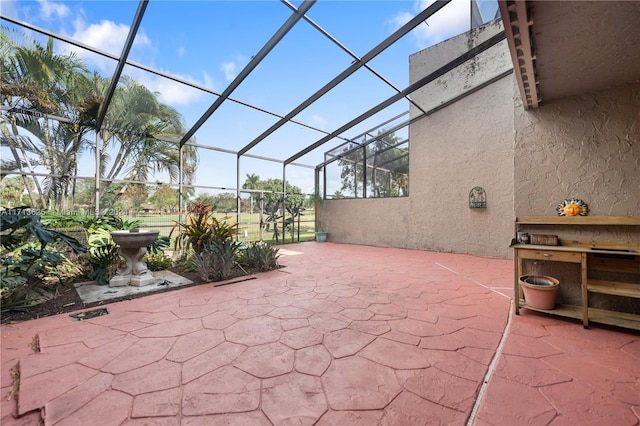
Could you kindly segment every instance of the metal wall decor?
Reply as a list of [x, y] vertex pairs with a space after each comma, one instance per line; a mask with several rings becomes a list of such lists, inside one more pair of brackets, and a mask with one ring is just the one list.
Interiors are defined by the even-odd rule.
[[469, 194], [469, 208], [486, 208], [486, 193], [483, 188], [478, 186], [472, 189]]

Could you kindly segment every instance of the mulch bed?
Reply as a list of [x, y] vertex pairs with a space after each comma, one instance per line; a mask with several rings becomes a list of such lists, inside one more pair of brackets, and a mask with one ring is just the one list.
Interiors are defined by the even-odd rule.
[[[53, 298], [28, 308], [12, 310], [2, 313], [1, 319], [1, 323], [5, 324], [25, 321], [64, 313], [70, 313], [84, 309], [103, 305], [114, 302], [142, 297], [150, 295], [150, 293], [130, 296], [92, 303], [84, 303], [80, 297], [72, 284], [66, 284], [53, 289]], [[165, 288], [152, 293], [153, 294], [181, 289], [204, 283], [196, 273], [185, 271], [183, 267], [174, 267], [169, 270], [194, 282], [193, 284], [185, 286]], [[237, 274], [234, 278], [245, 275], [241, 270], [237, 270]]]

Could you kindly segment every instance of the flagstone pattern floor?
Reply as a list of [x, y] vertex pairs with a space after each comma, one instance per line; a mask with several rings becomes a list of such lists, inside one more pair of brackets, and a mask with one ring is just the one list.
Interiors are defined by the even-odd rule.
[[[283, 246], [280, 262], [285, 268], [222, 287], [209, 284], [107, 305], [110, 314], [83, 321], [73, 321], [67, 314], [2, 327], [2, 395], [12, 390], [12, 368], [18, 366], [20, 387], [14, 398], [2, 398], [2, 425], [66, 425], [466, 425], [610, 425], [638, 425], [640, 421], [640, 338], [637, 333], [597, 327], [585, 331], [579, 323], [530, 313], [510, 317], [513, 272], [511, 260], [420, 251], [314, 242]], [[40, 346], [37, 354], [29, 346]]]

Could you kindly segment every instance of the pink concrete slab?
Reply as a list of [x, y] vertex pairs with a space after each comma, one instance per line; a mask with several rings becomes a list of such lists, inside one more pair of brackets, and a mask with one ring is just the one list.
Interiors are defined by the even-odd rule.
[[182, 306], [171, 311], [176, 316], [181, 319], [192, 318], [201, 318], [214, 313], [218, 311], [217, 305], [209, 305], [205, 304], [203, 305], [196, 305]]
[[244, 412], [257, 409], [259, 404], [261, 381], [254, 377], [231, 366], [226, 366], [200, 377], [184, 386], [182, 408], [183, 414], [188, 416], [230, 413], [235, 412]]
[[323, 344], [333, 357], [337, 359], [356, 354], [375, 339], [375, 336], [350, 329], [342, 329], [325, 334]]
[[383, 417], [379, 424], [387, 426], [398, 425], [448, 425], [465, 424], [466, 414], [431, 402], [421, 398], [414, 394], [405, 391], [396, 398], [385, 408]]
[[[562, 413], [564, 417], [570, 419], [575, 424], [586, 424], [635, 425], [639, 422], [631, 407], [595, 388], [588, 386], [576, 386], [572, 383], [563, 383], [542, 388], [541, 393]], [[637, 403], [639, 394], [636, 389], [633, 403]]]
[[487, 366], [468, 357], [457, 351], [442, 351], [438, 350], [422, 349], [425, 356], [432, 366], [455, 376], [474, 381], [481, 381], [486, 373]]
[[175, 362], [184, 362], [211, 349], [225, 341], [224, 334], [221, 330], [215, 330], [203, 329], [179, 337], [166, 356], [167, 360]]
[[324, 345], [315, 345], [297, 350], [295, 354], [295, 368], [297, 372], [315, 376], [319, 376], [323, 374], [329, 366], [332, 358]]
[[553, 405], [547, 401], [538, 389], [495, 376], [491, 380], [481, 408], [478, 413], [477, 419], [492, 425], [547, 425], [556, 417], [557, 413]]
[[88, 380], [98, 373], [94, 370], [77, 364], [70, 364], [65, 366], [33, 376], [24, 379], [20, 381], [20, 393], [18, 399], [18, 414], [21, 415], [35, 409], [39, 409], [44, 406], [47, 402], [51, 401], [82, 383]]
[[145, 338], [176, 337], [182, 336], [203, 329], [202, 322], [199, 318], [197, 319], [184, 319], [176, 320], [154, 325], [140, 330], [133, 331], [132, 334], [138, 337]]
[[359, 352], [359, 355], [374, 362], [399, 370], [410, 369], [423, 369], [431, 366], [430, 362], [423, 351], [416, 346], [398, 342], [380, 337]]
[[323, 334], [318, 331], [315, 328], [308, 326], [286, 331], [282, 333], [279, 341], [284, 344], [294, 349], [299, 349], [321, 343], [323, 339]]
[[182, 382], [185, 384], [204, 375], [230, 363], [234, 360], [247, 349], [245, 346], [228, 342], [224, 342], [215, 347], [195, 357], [188, 360], [183, 363], [182, 378]]
[[49, 348], [46, 352], [42, 352], [36, 357], [25, 357], [20, 364], [20, 373], [21, 379], [25, 379], [29, 377], [59, 368], [73, 363], [85, 356], [91, 350], [81, 343], [74, 342], [66, 345], [62, 345]]
[[125, 421], [129, 416], [132, 401], [132, 397], [121, 392], [109, 390], [99, 395], [83, 406], [60, 421], [55, 425], [66, 426], [110, 424], [119, 424]]
[[306, 319], [314, 315], [313, 311], [298, 307], [293, 306], [289, 307], [278, 307], [269, 312], [269, 315], [275, 318], [284, 319]]
[[[162, 337], [160, 338], [150, 338], [142, 339], [134, 343], [102, 368], [103, 371], [116, 374], [136, 369], [156, 362], [164, 358], [174, 344], [177, 339], [176, 337]], [[109, 351], [111, 348], [105, 348], [105, 351]], [[119, 353], [119, 348], [115, 348], [117, 349]]]
[[251, 411], [244, 413], [235, 413], [215, 415], [209, 415], [193, 417], [183, 417], [181, 424], [181, 426], [229, 426], [233, 425], [262, 426], [272, 426], [272, 424], [262, 412], [256, 411]]
[[134, 418], [152, 418], [148, 421], [154, 422], [157, 417], [173, 416], [177, 416], [181, 410], [182, 389], [178, 387], [147, 393], [136, 396], [133, 403], [133, 407], [131, 415]]
[[164, 360], [156, 362], [137, 369], [128, 371], [118, 375], [113, 379], [112, 388], [126, 393], [132, 395], [138, 395], [173, 388], [180, 385], [182, 368], [180, 364]]
[[290, 348], [280, 343], [271, 343], [263, 345], [250, 347], [244, 352], [233, 362], [233, 366], [256, 377], [263, 378], [267, 378], [281, 375], [293, 371], [294, 355], [294, 351]]
[[425, 399], [437, 404], [456, 410], [463, 412], [470, 412], [473, 405], [479, 389], [478, 382], [465, 379], [455, 376], [435, 368], [427, 368], [416, 370], [405, 370], [397, 372], [398, 378], [403, 388]]
[[42, 414], [46, 425], [53, 425], [90, 402], [102, 393], [109, 390], [113, 379], [112, 375], [104, 373], [98, 373], [76, 387], [45, 404]]
[[322, 381], [327, 394], [327, 398], [331, 407], [336, 410], [373, 409], [380, 409], [384, 407], [400, 393], [401, 388], [395, 376], [393, 369], [356, 356], [337, 360], [332, 363], [327, 371], [322, 375]]
[[204, 328], [210, 329], [223, 330], [228, 326], [238, 321], [238, 319], [226, 313], [222, 312], [216, 312], [202, 318], [202, 323]]
[[239, 321], [225, 328], [225, 336], [228, 341], [249, 346], [259, 345], [278, 341], [283, 331], [279, 320], [271, 317], [262, 317], [258, 318], [253, 318]]
[[274, 425], [313, 425], [328, 407], [321, 383], [320, 378], [297, 373], [293, 373], [263, 381], [262, 396], [262, 410]]
[[296, 329], [305, 327], [309, 325], [308, 321], [305, 319], [297, 319], [293, 318], [295, 319], [282, 319], [280, 323], [281, 323], [282, 328], [285, 332], [287, 331], [294, 330]]
[[[473, 426], [609, 424], [638, 425], [640, 409], [638, 394], [640, 351], [640, 337], [627, 331], [593, 327], [586, 331], [576, 322], [534, 313], [513, 317], [508, 299], [494, 290], [511, 287], [513, 261], [452, 254], [325, 243], [303, 243], [279, 260], [286, 268], [221, 288], [208, 284], [106, 305], [110, 314], [76, 323], [66, 315], [2, 326], [2, 389], [6, 394], [11, 384], [10, 368], [19, 363], [25, 368], [18, 399], [28, 413], [15, 420], [10, 414], [17, 401], [2, 401], [2, 425], [36, 424], [41, 409], [46, 424], [101, 425], [282, 425], [287, 424], [360, 425], [466, 424], [509, 317], [511, 322], [503, 347], [472, 422]], [[39, 335], [43, 352], [35, 354], [28, 348], [34, 335]]]
[[338, 425], [361, 426], [379, 425], [383, 415], [383, 411], [336, 411], [330, 410], [325, 413], [316, 424], [316, 426], [333, 426]]
[[494, 374], [503, 378], [533, 387], [538, 387], [572, 381], [573, 378], [560, 370], [551, 366], [545, 362], [534, 362], [529, 358], [504, 354], [499, 361]]
[[100, 369], [113, 360], [136, 343], [140, 341], [140, 339], [130, 334], [129, 334], [106, 348], [100, 347], [93, 349], [82, 358], [78, 359], [78, 363], [85, 366], [96, 369]]
[[310, 326], [314, 328], [321, 333], [327, 333], [343, 329], [349, 326], [351, 320], [343, 320], [335, 318], [335, 317], [325, 313], [317, 313], [308, 318]]

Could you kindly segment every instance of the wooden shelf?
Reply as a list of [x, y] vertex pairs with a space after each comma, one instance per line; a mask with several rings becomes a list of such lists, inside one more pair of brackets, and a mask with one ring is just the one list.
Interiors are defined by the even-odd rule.
[[520, 299], [520, 308], [538, 312], [541, 312], [560, 316], [573, 318], [581, 320], [582, 318], [582, 307], [574, 305], [559, 305], [554, 308], [550, 310], [544, 309], [534, 308], [530, 306], [526, 303], [524, 299]]
[[601, 280], [588, 279], [587, 286], [587, 290], [590, 292], [635, 298], [640, 298], [640, 284]]
[[[631, 329], [640, 330], [640, 315], [626, 313], [599, 309], [593, 308], [589, 308], [589, 320], [592, 322]], [[560, 305], [551, 310], [540, 309], [531, 307], [525, 303], [524, 299], [520, 299], [520, 308], [548, 314], [582, 320], [583, 314], [582, 307], [574, 305]]]
[[598, 226], [617, 225], [640, 225], [640, 217], [636, 216], [578, 216], [574, 217], [558, 216], [525, 216], [525, 217], [516, 217], [516, 223], [519, 224], [544, 225], [594, 225]]
[[[583, 326], [588, 327], [590, 321], [621, 327], [640, 330], [640, 313], [629, 313], [589, 307], [590, 294], [610, 295], [628, 298], [640, 299], [640, 216], [597, 216], [575, 217], [545, 216], [516, 217], [514, 237], [522, 230], [529, 232], [535, 231], [537, 225], [545, 225], [544, 233], [549, 232], [549, 227], [553, 227], [553, 234], [566, 233], [565, 237], [576, 233], [569, 228], [576, 226], [607, 226], [592, 232], [589, 227], [582, 230], [580, 240], [568, 239], [559, 234], [560, 245], [554, 246], [523, 244], [515, 244], [515, 237], [511, 246], [514, 250], [514, 274], [515, 314], [520, 308], [582, 320]], [[536, 309], [526, 305], [518, 277], [527, 273], [523, 266], [525, 260], [578, 263], [580, 267], [579, 287], [581, 295], [580, 305], [561, 305], [551, 310]], [[588, 278], [595, 275], [598, 279]]]

